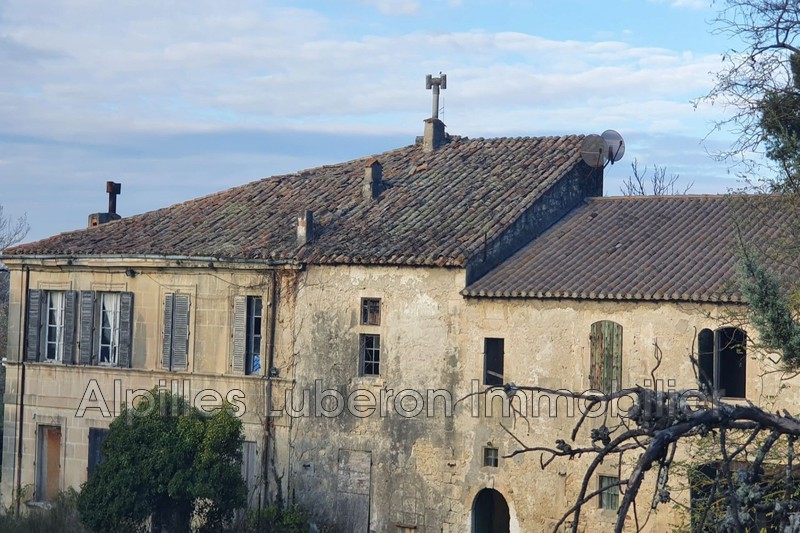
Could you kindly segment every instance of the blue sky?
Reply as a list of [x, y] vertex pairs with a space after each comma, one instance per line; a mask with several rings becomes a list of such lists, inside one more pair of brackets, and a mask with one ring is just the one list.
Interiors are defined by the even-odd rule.
[[606, 170], [606, 192], [617, 195], [635, 157], [641, 166], [658, 164], [694, 183], [692, 193], [720, 193], [739, 185], [727, 164], [715, 161], [707, 154], [726, 148], [732, 139], [723, 132], [710, 133], [713, 121], [725, 117], [724, 108], [691, 103], [710, 89], [723, 52], [734, 44], [710, 32], [714, 10], [706, 0], [539, 1], [513, 0], [349, 0], [334, 1], [196, 0], [0, 0], [0, 201], [8, 215], [28, 214], [31, 240], [85, 226], [88, 213], [106, 210], [105, 180], [124, 183], [117, 209], [123, 216], [148, 211], [263, 177], [360, 157], [413, 143], [430, 111], [431, 93], [424, 88], [425, 74], [447, 73], [449, 87], [442, 93], [443, 117], [450, 133], [472, 137], [598, 133], [612, 127], [626, 138], [626, 158]]

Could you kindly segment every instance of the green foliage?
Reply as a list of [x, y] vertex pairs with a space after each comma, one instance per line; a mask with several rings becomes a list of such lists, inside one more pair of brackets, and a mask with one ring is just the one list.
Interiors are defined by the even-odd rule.
[[106, 459], [83, 486], [78, 501], [78, 509], [85, 524], [93, 531], [146, 531], [151, 521], [153, 530], [158, 531], [163, 527], [174, 533], [189, 531], [193, 522], [199, 531], [217, 531], [232, 518], [235, 509], [243, 507], [246, 501], [246, 487], [240, 471], [243, 438], [241, 422], [226, 407], [210, 416], [188, 406], [183, 398], [155, 389], [134, 407], [123, 407], [121, 415], [111, 423], [109, 433], [102, 447]]
[[[789, 67], [793, 82], [780, 90], [776, 89], [767, 92], [760, 104], [761, 122], [765, 137], [766, 155], [774, 161], [778, 162], [784, 171], [786, 178], [775, 183], [784, 186], [790, 186], [787, 192], [797, 192], [792, 185], [796, 185], [800, 175], [800, 54], [795, 53], [790, 56]], [[779, 191], [786, 192], [782, 187], [778, 187]]]
[[782, 288], [780, 280], [769, 272], [750, 255], [743, 253], [740, 263], [742, 292], [749, 304], [749, 317], [758, 332], [763, 347], [781, 354], [783, 364], [789, 369], [796, 370], [800, 369], [800, 325], [795, 321], [789, 299]]
[[7, 533], [51, 533], [57, 531], [68, 531], [72, 533], [88, 533], [80, 520], [77, 509], [77, 503], [78, 493], [73, 489], [69, 489], [59, 494], [49, 509], [32, 509], [24, 515], [17, 516], [10, 510], [4, 514], [0, 514], [0, 531]]
[[245, 521], [240, 527], [235, 529], [236, 533], [264, 532], [281, 533], [306, 533], [309, 529], [309, 523], [304, 513], [296, 504], [282, 511], [274, 505], [260, 510], [255, 510], [248, 513]]

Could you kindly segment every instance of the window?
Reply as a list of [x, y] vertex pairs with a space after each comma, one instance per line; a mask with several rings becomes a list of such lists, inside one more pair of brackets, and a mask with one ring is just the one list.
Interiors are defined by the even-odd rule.
[[133, 294], [129, 292], [80, 291], [80, 363], [86, 365], [94, 365], [124, 367], [130, 367], [132, 350], [133, 306]]
[[184, 294], [170, 293], [165, 295], [164, 306], [164, 314], [162, 344], [162, 369], [174, 371], [186, 370], [188, 366], [189, 318], [190, 304], [189, 296]]
[[698, 335], [698, 349], [699, 377], [701, 385], [707, 392], [715, 391], [722, 396], [734, 398], [744, 398], [746, 394], [746, 334], [743, 330], [733, 327], [724, 327], [716, 330], [702, 329]]
[[381, 300], [377, 298], [361, 298], [361, 325], [380, 325], [381, 321]]
[[483, 466], [490, 467], [498, 467], [499, 461], [499, 452], [497, 448], [491, 447], [483, 447]]
[[37, 430], [37, 439], [38, 443], [37, 450], [35, 496], [37, 501], [53, 501], [60, 491], [61, 473], [61, 428], [57, 426], [38, 425]]
[[261, 371], [263, 300], [261, 296], [236, 296], [234, 300], [233, 333], [233, 349], [232, 368], [235, 373], [256, 374]]
[[45, 360], [50, 361], [62, 361], [63, 357], [64, 343], [64, 325], [65, 293], [62, 291], [46, 291], [46, 298], [45, 348]]
[[78, 293], [74, 291], [55, 291], [34, 289], [28, 292], [27, 311], [27, 321], [25, 360], [31, 362], [55, 362], [74, 363], [76, 350], [76, 330]]
[[602, 491], [599, 495], [599, 508], [604, 509], [617, 510], [619, 505], [619, 477], [605, 476], [601, 475], [599, 478], [599, 489]]
[[88, 458], [88, 464], [87, 468], [88, 476], [92, 475], [98, 465], [105, 461], [105, 457], [102, 451], [102, 447], [103, 443], [108, 436], [109, 430], [104, 428], [89, 428], [89, 435]]
[[500, 338], [484, 338], [484, 384], [491, 386], [503, 386], [504, 357], [504, 339]]
[[119, 339], [119, 319], [120, 297], [119, 293], [101, 293], [99, 300], [99, 318], [97, 330], [97, 339], [99, 350], [99, 364], [116, 366], [118, 363]]
[[261, 349], [262, 327], [262, 297], [247, 296], [247, 330], [246, 334], [247, 338], [246, 369], [247, 374], [258, 373], [261, 369]]
[[361, 376], [376, 376], [380, 375], [380, 336], [373, 334], [363, 334], [359, 335], [360, 345]]
[[611, 321], [600, 321], [592, 324], [590, 332], [590, 385], [592, 389], [597, 390], [605, 394], [609, 394], [620, 390], [622, 378], [622, 339], [623, 329], [621, 325]]

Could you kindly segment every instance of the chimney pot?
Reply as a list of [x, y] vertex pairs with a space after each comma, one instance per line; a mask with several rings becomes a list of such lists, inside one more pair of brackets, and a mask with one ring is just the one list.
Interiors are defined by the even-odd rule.
[[366, 199], [378, 199], [383, 187], [382, 176], [382, 166], [377, 159], [373, 159], [365, 168], [365, 174], [362, 191]]
[[314, 237], [313, 211], [309, 210], [306, 210], [298, 216], [297, 237], [298, 246], [303, 246], [312, 242]]

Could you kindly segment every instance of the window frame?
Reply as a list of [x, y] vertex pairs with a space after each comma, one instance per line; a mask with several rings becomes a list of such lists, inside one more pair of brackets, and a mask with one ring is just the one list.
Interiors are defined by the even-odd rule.
[[[64, 357], [64, 339], [65, 329], [66, 291], [56, 290], [44, 290], [45, 297], [44, 308], [45, 318], [43, 322], [44, 331], [43, 342], [43, 348], [41, 351], [40, 361], [44, 362], [57, 363], [63, 362]], [[51, 311], [55, 311], [56, 324], [51, 323]], [[55, 329], [56, 340], [51, 340], [51, 328]], [[54, 356], [50, 357], [50, 345], [54, 345]], [[60, 302], [54, 306], [54, 299], [55, 295], [59, 297]]]
[[495, 447], [489, 446], [483, 446], [483, 467], [495, 468], [499, 467], [499, 462], [500, 458], [499, 453], [499, 449]]
[[[484, 386], [503, 386], [505, 378], [504, 376], [505, 368], [504, 360], [505, 352], [505, 339], [497, 337], [484, 337], [483, 358], [483, 374], [482, 381]], [[496, 357], [494, 361], [490, 361], [492, 357]], [[493, 349], [490, 355], [490, 345]], [[490, 366], [494, 367], [491, 370]], [[499, 372], [497, 371], [499, 366]]]
[[[261, 296], [249, 295], [246, 298], [246, 312], [245, 351], [245, 375], [256, 375], [260, 373], [262, 368], [261, 363], [263, 340], [263, 299]], [[258, 303], [258, 312], [255, 311]], [[256, 369], [256, 362], [258, 366]]]
[[602, 474], [598, 476], [598, 490], [600, 491], [598, 495], [598, 508], [605, 510], [611, 510], [615, 511], [619, 508], [620, 486], [620, 479], [616, 476], [610, 476]]
[[360, 307], [360, 325], [369, 326], [381, 326], [381, 321], [382, 302], [381, 298], [371, 297], [362, 297]]
[[[121, 310], [121, 292], [99, 291], [97, 294], [97, 313], [94, 326], [94, 340], [97, 344], [97, 356], [96, 365], [103, 366], [115, 367], [119, 366], [120, 330]], [[104, 330], [108, 330], [110, 334], [107, 343], [103, 339]], [[103, 352], [104, 348], [108, 348], [108, 358], [104, 361]], [[109, 317], [109, 324], [107, 328], [104, 324], [104, 319]], [[108, 300], [110, 304], [107, 311], [106, 303]]]
[[[381, 375], [381, 346], [379, 334], [365, 333], [359, 333], [359, 356], [360, 376], [369, 377], [377, 377]], [[372, 339], [372, 346], [367, 346], [367, 340]], [[367, 371], [369, 364], [371, 367], [371, 372]]]
[[[715, 329], [703, 328], [698, 334], [697, 340], [698, 348], [698, 378], [702, 387], [708, 392], [727, 398], [742, 399], [747, 398], [747, 332], [742, 328], [734, 326], [726, 326]], [[730, 372], [735, 364], [739, 364], [739, 372]], [[737, 357], [733, 362], [730, 357]], [[722, 357], [726, 357], [726, 361], [722, 361]]]

